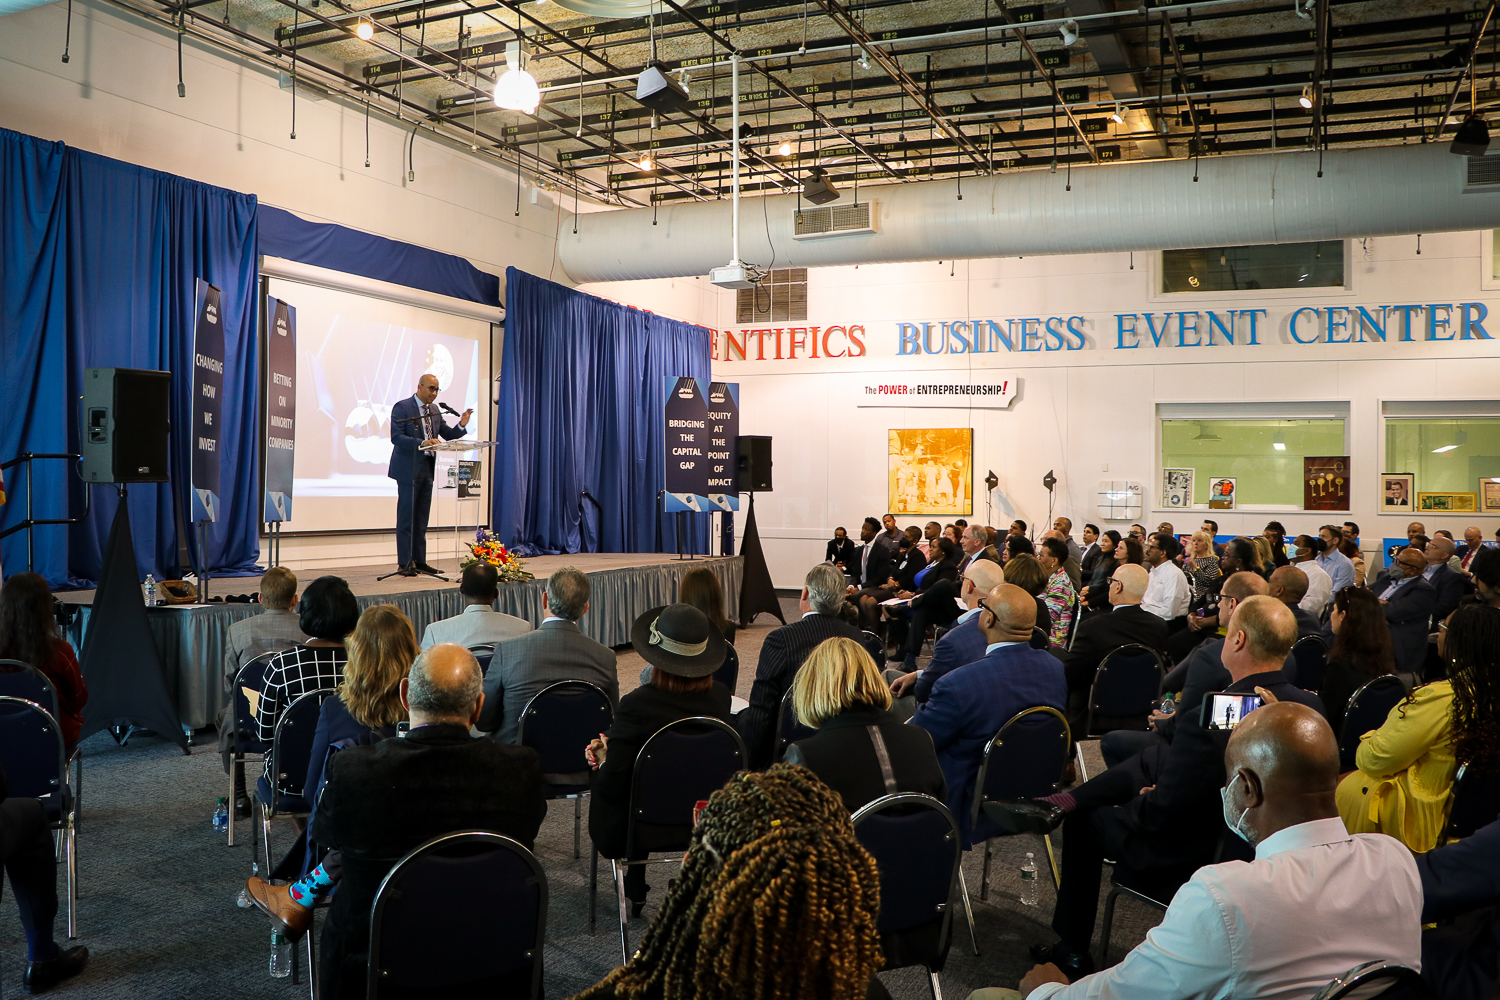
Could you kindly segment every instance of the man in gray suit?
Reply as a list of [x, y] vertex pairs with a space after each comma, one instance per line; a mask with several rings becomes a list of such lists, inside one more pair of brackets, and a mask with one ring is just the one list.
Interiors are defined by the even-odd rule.
[[559, 569], [549, 577], [544, 596], [545, 618], [537, 630], [497, 644], [484, 684], [485, 701], [476, 728], [496, 734], [496, 738], [507, 743], [518, 743], [520, 715], [533, 696], [551, 684], [565, 680], [583, 680], [597, 685], [607, 693], [613, 708], [618, 705], [619, 698], [616, 656], [609, 648], [583, 634], [576, 623], [589, 609], [590, 585], [586, 575], [572, 566]]
[[1435, 589], [1423, 576], [1427, 563], [1423, 550], [1416, 547], [1408, 547], [1399, 552], [1389, 570], [1381, 570], [1370, 590], [1380, 600], [1391, 633], [1397, 673], [1413, 674], [1420, 678], [1424, 674], [1429, 630], [1437, 596]]
[[461, 579], [460, 593], [468, 604], [460, 615], [428, 624], [424, 632], [420, 648], [425, 651], [440, 643], [452, 643], [467, 647], [501, 642], [531, 632], [530, 623], [514, 616], [497, 612], [492, 608], [499, 595], [498, 575], [495, 566], [480, 561], [464, 570]]

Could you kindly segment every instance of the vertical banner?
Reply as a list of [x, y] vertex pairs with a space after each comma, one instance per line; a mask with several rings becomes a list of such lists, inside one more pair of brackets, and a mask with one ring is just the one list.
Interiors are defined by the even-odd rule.
[[296, 308], [274, 297], [267, 297], [265, 314], [268, 320], [267, 367], [265, 418], [266, 457], [264, 471], [263, 523], [291, 521], [294, 471], [294, 438], [296, 411], [295, 377], [296, 373]]
[[220, 289], [200, 279], [196, 280], [196, 318], [193, 355], [194, 371], [191, 389], [193, 405], [191, 480], [192, 490], [192, 521], [197, 522], [218, 520], [220, 473], [219, 431], [225, 350], [225, 340], [220, 319]]
[[738, 383], [712, 382], [707, 393], [708, 438], [706, 456], [708, 462], [706, 499], [713, 509], [736, 512], [740, 506], [737, 483], [739, 422]]
[[708, 409], [706, 401], [695, 378], [667, 376], [666, 381], [664, 471], [664, 512], [707, 511], [704, 498], [708, 491]]

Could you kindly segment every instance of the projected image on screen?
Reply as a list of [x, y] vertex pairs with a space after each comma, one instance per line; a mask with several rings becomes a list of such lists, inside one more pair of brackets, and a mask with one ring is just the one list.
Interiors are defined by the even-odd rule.
[[[428, 373], [436, 376], [442, 389], [437, 399], [459, 411], [478, 407], [480, 379], [479, 343], [471, 339], [339, 314], [316, 316], [310, 310], [299, 313], [297, 402], [298, 412], [295, 490], [298, 496], [396, 496], [396, 484], [386, 476], [392, 450], [390, 416], [394, 403], [413, 395], [419, 378]], [[468, 437], [474, 437], [477, 421], [470, 419]], [[451, 426], [458, 418], [444, 415]]]

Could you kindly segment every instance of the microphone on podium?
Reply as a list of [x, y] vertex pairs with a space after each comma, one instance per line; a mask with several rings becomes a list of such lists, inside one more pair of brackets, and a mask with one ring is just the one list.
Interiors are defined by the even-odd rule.
[[459, 412], [447, 404], [442, 402], [437, 403], [441, 409], [447, 413], [456, 416], [462, 416]]

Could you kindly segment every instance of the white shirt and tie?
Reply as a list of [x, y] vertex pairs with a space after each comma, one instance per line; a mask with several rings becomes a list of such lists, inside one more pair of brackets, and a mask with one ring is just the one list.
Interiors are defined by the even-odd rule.
[[1148, 585], [1141, 603], [1143, 609], [1167, 621], [1185, 616], [1189, 610], [1192, 594], [1191, 587], [1182, 569], [1170, 560], [1165, 560], [1149, 571]]
[[1383, 959], [1420, 969], [1422, 889], [1412, 854], [1397, 840], [1382, 834], [1348, 835], [1340, 818], [1332, 817], [1287, 827], [1257, 845], [1255, 862], [1230, 862], [1200, 868], [1174, 897], [1164, 919], [1120, 964], [1069, 985], [1043, 984], [1031, 993], [1028, 1000], [1162, 1000], [1233, 1000], [1252, 996], [1261, 1000], [1305, 1000], [1339, 974], [1370, 960]]

